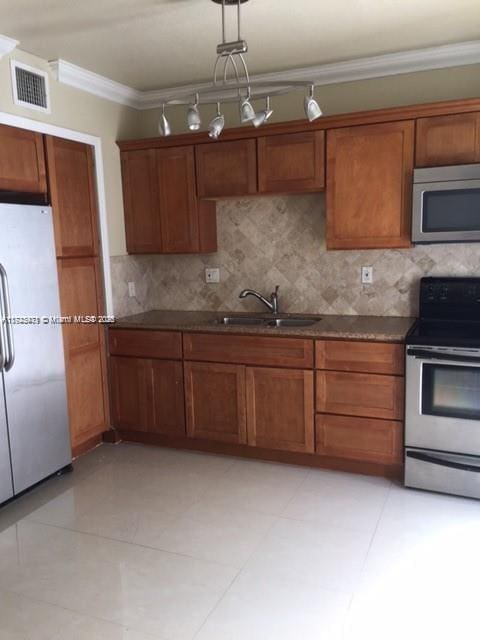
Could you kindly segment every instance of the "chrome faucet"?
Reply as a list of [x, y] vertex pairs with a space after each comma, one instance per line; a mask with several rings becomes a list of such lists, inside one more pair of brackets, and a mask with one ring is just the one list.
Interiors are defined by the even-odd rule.
[[279, 286], [277, 285], [274, 292], [272, 292], [270, 296], [270, 300], [267, 299], [257, 291], [249, 289], [245, 289], [240, 293], [239, 298], [244, 298], [250, 295], [255, 297], [261, 301], [273, 314], [277, 314], [279, 311], [278, 298], [278, 294]]

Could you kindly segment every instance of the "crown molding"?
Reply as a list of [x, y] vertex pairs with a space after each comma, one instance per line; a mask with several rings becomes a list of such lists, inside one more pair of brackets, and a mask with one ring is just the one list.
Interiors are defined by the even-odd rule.
[[[284, 85], [290, 80], [311, 82], [318, 86], [334, 84], [444, 68], [475, 64], [480, 63], [480, 40], [466, 42], [356, 59], [253, 76], [255, 83], [268, 82], [277, 82]], [[193, 96], [198, 90], [212, 85], [208, 83], [189, 84], [180, 86], [148, 91], [137, 90], [62, 60], [48, 62], [58, 81], [112, 101], [141, 110], [146, 110], [160, 107], [163, 103], [181, 95], [189, 94]], [[212, 94], [211, 99], [216, 99]]]
[[60, 59], [47, 62], [57, 81], [100, 97], [120, 104], [138, 109], [140, 108], [141, 96], [142, 92], [98, 74]]
[[19, 41], [6, 36], [0, 34], [0, 60], [4, 55], [8, 54], [15, 49], [19, 45]]

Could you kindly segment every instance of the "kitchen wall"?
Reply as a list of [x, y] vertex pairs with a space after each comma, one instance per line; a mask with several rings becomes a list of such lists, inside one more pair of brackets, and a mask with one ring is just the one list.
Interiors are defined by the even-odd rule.
[[128, 138], [137, 136], [139, 112], [59, 83], [54, 78], [52, 74], [49, 75], [51, 94], [52, 114], [47, 114], [18, 106], [13, 103], [10, 76], [10, 57], [36, 68], [51, 72], [46, 61], [17, 49], [10, 56], [6, 56], [0, 60], [0, 111], [98, 136], [102, 139], [102, 149], [103, 153], [110, 252], [114, 255], [125, 252], [125, 240], [119, 151], [115, 141], [120, 138]]
[[[424, 275], [480, 275], [480, 244], [435, 245], [421, 246], [406, 250], [344, 251], [325, 251], [324, 195], [320, 194], [309, 195], [218, 201], [217, 206], [218, 238], [219, 252], [206, 256], [120, 256], [112, 258], [112, 273], [114, 285], [114, 303], [117, 317], [156, 308], [165, 309], [264, 311], [262, 305], [252, 298], [241, 300], [237, 296], [244, 287], [254, 288], [266, 294], [280, 284], [280, 310], [287, 312], [311, 312], [326, 314], [399, 315], [417, 315], [418, 281]], [[207, 284], [204, 280], [204, 267], [220, 267], [221, 284]], [[373, 266], [374, 282], [371, 286], [360, 283], [360, 266]], [[136, 283], [136, 298], [128, 298], [127, 284], [130, 280]]]

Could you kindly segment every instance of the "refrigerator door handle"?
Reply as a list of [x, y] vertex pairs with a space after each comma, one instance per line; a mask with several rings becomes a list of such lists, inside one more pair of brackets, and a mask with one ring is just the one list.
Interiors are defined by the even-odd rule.
[[8, 359], [7, 342], [7, 319], [5, 309], [4, 296], [2, 282], [3, 284], [3, 272], [5, 271], [3, 266], [0, 262], [0, 371], [3, 370]]
[[11, 308], [7, 273], [3, 265], [0, 262], [0, 273], [2, 296], [4, 312], [3, 314], [4, 318], [2, 323], [4, 328], [3, 332], [6, 338], [7, 352], [7, 357], [4, 356], [4, 364], [3, 368], [7, 372], [11, 370], [15, 361], [15, 352], [14, 343], [11, 320]]

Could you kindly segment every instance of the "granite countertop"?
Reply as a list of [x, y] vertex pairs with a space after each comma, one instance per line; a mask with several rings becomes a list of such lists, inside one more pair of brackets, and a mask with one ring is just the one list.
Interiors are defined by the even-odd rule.
[[403, 342], [415, 319], [410, 317], [354, 316], [303, 314], [279, 314], [275, 317], [287, 318], [291, 316], [306, 318], [317, 318], [321, 320], [317, 323], [306, 327], [288, 327], [277, 328], [260, 325], [246, 326], [217, 324], [217, 320], [225, 316], [235, 317], [252, 316], [272, 319], [272, 314], [230, 312], [153, 310], [146, 312], [117, 319], [111, 328], [147, 329], [239, 334], [250, 335], [289, 336], [308, 338], [321, 338], [363, 340], [386, 342]]

